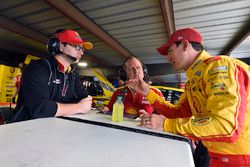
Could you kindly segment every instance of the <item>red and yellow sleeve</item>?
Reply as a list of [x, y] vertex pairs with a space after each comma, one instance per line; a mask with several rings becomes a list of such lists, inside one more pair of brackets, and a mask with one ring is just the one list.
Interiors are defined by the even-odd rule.
[[161, 114], [168, 118], [180, 118], [193, 116], [192, 115], [185, 93], [182, 94], [179, 100], [176, 105], [174, 105], [169, 102], [165, 100], [163, 96], [160, 96], [152, 90], [150, 90], [150, 91], [146, 97], [150, 103], [152, 105], [153, 105], [158, 114]]

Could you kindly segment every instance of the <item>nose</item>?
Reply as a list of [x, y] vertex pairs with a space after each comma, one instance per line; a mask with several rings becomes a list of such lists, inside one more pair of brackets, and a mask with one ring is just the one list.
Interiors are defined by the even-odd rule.
[[133, 68], [133, 73], [136, 74], [138, 73], [138, 69], [137, 68]]
[[77, 52], [82, 56], [84, 55], [84, 50], [81, 49]]

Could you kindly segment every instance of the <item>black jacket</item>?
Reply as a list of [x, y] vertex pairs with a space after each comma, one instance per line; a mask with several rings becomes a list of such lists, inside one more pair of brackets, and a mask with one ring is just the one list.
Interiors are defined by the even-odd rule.
[[80, 80], [79, 75], [76, 71], [75, 67], [72, 67], [72, 70], [69, 72], [60, 72], [59, 68], [56, 63], [55, 59], [52, 57], [48, 59], [41, 59], [30, 63], [25, 69], [22, 75], [21, 82], [21, 86], [19, 91], [17, 105], [14, 111], [14, 116], [11, 122], [23, 121], [26, 120], [40, 118], [51, 117], [55, 116], [57, 109], [57, 102], [62, 103], [77, 103], [83, 98], [88, 97], [88, 92], [84, 88]]

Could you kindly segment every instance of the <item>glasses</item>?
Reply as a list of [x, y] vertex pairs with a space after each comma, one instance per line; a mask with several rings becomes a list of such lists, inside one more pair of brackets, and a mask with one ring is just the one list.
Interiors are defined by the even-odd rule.
[[75, 45], [67, 43], [69, 45], [73, 47], [78, 51], [80, 51], [84, 52], [84, 48], [83, 47], [79, 45]]
[[135, 67], [129, 68], [126, 70], [129, 72], [136, 72], [136, 73], [142, 69], [142, 67], [141, 67], [137, 66], [139, 67]]

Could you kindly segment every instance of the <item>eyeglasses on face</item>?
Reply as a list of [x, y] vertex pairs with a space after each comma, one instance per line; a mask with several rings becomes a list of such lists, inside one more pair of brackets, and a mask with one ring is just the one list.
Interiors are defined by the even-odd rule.
[[69, 45], [73, 47], [78, 51], [80, 51], [84, 52], [84, 48], [83, 47], [79, 45], [75, 45], [67, 43]]
[[143, 68], [139, 66], [136, 67], [128, 68], [126, 69], [128, 73], [129, 72], [137, 72]]

